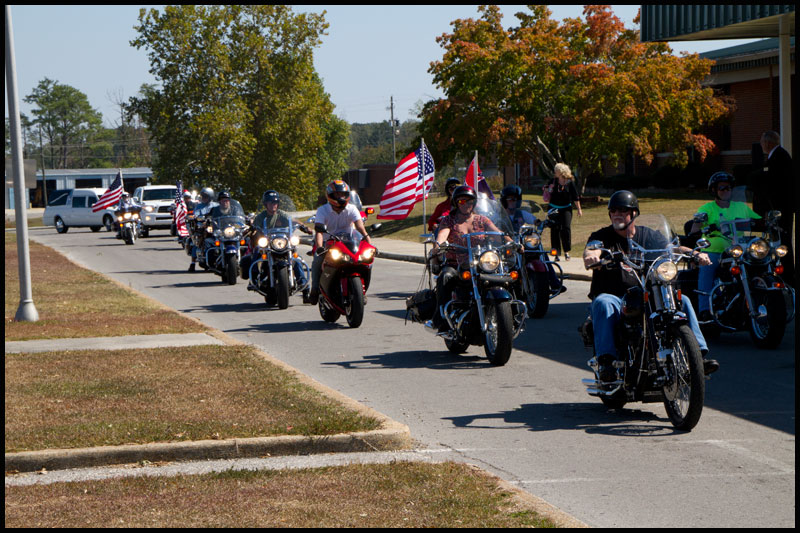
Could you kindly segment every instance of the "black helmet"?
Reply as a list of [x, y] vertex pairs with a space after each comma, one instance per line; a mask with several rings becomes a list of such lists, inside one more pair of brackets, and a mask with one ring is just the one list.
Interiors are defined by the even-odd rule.
[[217, 200], [220, 201], [223, 199], [227, 199], [229, 200], [232, 198], [231, 197], [228, 191], [224, 191], [223, 189], [218, 195]]
[[458, 178], [452, 177], [446, 180], [444, 188], [446, 194], [450, 187], [457, 187], [461, 185], [461, 181]]
[[[329, 203], [334, 207], [344, 208], [347, 204], [349, 200], [350, 189], [346, 182], [342, 180], [334, 180], [326, 187], [326, 195]], [[347, 198], [343, 199], [339, 199], [335, 195], [339, 193], [347, 193]]]
[[719, 183], [723, 182], [727, 182], [733, 185], [734, 181], [734, 177], [730, 174], [724, 171], [720, 171], [713, 174], [710, 178], [707, 185], [708, 190], [712, 195], [716, 195], [716, 188]]
[[[506, 202], [509, 197], [515, 197], [518, 199], [518, 203], [522, 198], [522, 190], [518, 185], [511, 184], [504, 187], [501, 192], [500, 202], [505, 209], [507, 207]], [[519, 205], [516, 206], [519, 207]]]
[[608, 205], [609, 210], [614, 207], [630, 208], [633, 212], [633, 218], [636, 218], [640, 214], [638, 198], [632, 192], [625, 190], [614, 192], [609, 200]]
[[279, 203], [279, 193], [274, 190], [268, 190], [263, 193], [261, 201], [265, 206], [269, 202]]
[[472, 199], [477, 200], [477, 195], [474, 189], [470, 187], [465, 185], [461, 185], [455, 189], [452, 195], [451, 200], [451, 206], [454, 210], [457, 206], [457, 199], [460, 197], [467, 197]]

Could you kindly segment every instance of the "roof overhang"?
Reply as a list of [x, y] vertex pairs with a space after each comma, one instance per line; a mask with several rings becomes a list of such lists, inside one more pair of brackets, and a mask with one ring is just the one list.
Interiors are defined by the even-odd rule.
[[641, 14], [641, 41], [682, 41], [779, 37], [779, 19], [788, 15], [790, 35], [795, 35], [795, 14], [793, 5], [642, 5]]

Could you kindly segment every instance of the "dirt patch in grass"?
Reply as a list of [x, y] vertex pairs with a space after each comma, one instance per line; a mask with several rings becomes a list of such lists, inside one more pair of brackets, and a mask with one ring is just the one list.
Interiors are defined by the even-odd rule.
[[108, 351], [79, 351], [5, 355], [5, 449], [7, 453], [54, 448], [69, 448], [158, 442], [255, 437], [277, 435], [325, 435], [377, 429], [380, 421], [353, 412], [305, 385], [285, 371], [259, 357], [254, 348], [247, 346], [200, 346], [182, 348]]
[[389, 465], [356, 465], [309, 470], [268, 472], [235, 471], [198, 476], [138, 478], [6, 488], [5, 523], [7, 527], [242, 527], [354, 527], [375, 528], [398, 527], [553, 527], [551, 523], [498, 486], [496, 479], [468, 465], [449, 463], [435, 464], [397, 463]]
[[30, 241], [31, 274], [34, 302], [40, 317], [39, 322], [15, 322], [14, 317], [19, 304], [18, 260], [15, 234], [7, 232], [5, 240], [5, 341], [53, 338], [63, 338], [203, 332], [207, 328], [132, 292], [97, 273], [78, 266], [53, 249]]

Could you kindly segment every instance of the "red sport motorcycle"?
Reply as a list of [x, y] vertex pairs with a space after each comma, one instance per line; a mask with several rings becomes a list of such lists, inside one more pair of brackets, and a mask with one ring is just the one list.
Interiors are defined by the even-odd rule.
[[[322, 319], [328, 322], [335, 322], [341, 315], [345, 315], [349, 326], [355, 329], [361, 325], [366, 301], [366, 293], [369, 287], [372, 265], [377, 252], [376, 248], [364, 240], [356, 242], [348, 231], [329, 236], [324, 249], [315, 251], [325, 256], [320, 277], [319, 311]], [[315, 231], [325, 232], [325, 224], [316, 224]]]

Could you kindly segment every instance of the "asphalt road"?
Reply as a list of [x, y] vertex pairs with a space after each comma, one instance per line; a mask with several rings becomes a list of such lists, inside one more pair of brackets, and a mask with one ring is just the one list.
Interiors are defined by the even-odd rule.
[[408, 425], [425, 452], [478, 464], [595, 527], [795, 527], [795, 328], [792, 322], [778, 351], [756, 351], [746, 333], [729, 335], [712, 344], [712, 354], [723, 368], [707, 383], [706, 407], [698, 426], [689, 434], [674, 431], [661, 404], [629, 404], [627, 409], [613, 413], [585, 393], [580, 379], [591, 376], [586, 362], [591, 355], [583, 347], [576, 330], [586, 314], [588, 282], [568, 281], [568, 292], [554, 300], [545, 319], [529, 320], [506, 367], [492, 368], [478, 346], [461, 356], [450, 355], [442, 342], [417, 324], [405, 323], [405, 297], [419, 287], [422, 265], [381, 259], [376, 261], [363, 326], [352, 331], [343, 319], [333, 325], [321, 321], [317, 308], [302, 304], [299, 295], [293, 296], [288, 310], [267, 309], [259, 294], [246, 291], [244, 281], [229, 287], [211, 273], [187, 274], [188, 258], [165, 232], [153, 231], [154, 236], [127, 247], [108, 233], [74, 229], [62, 236], [49, 228], [30, 230], [33, 239], [60, 250], [76, 262], [106, 274], [174, 308], [246, 342], [254, 344], [319, 381]]

